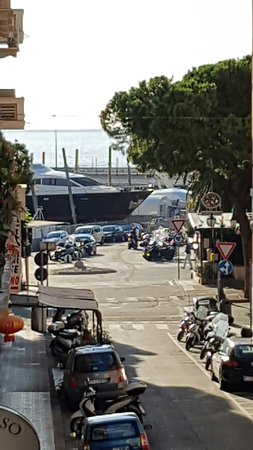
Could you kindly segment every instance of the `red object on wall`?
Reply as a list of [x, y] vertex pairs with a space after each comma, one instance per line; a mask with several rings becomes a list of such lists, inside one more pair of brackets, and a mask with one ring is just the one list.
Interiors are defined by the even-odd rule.
[[24, 320], [20, 317], [13, 314], [12, 314], [0, 317], [0, 333], [4, 334], [4, 342], [14, 342], [15, 338], [14, 333], [15, 333], [23, 329], [24, 325]]

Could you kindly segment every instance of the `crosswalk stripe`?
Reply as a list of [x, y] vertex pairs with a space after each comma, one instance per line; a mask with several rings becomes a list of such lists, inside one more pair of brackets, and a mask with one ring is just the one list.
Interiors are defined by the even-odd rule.
[[156, 324], [156, 328], [161, 330], [164, 329], [168, 330], [169, 328], [167, 324]]
[[135, 329], [139, 331], [144, 330], [144, 325], [142, 324], [132, 324], [133, 329]]

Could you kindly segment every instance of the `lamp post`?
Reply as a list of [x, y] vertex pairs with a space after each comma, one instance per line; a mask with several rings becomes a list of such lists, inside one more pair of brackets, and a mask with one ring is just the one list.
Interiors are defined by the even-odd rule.
[[[55, 128], [54, 133], [54, 139], [55, 155], [55, 168], [57, 168], [58, 164], [58, 138], [57, 131]], [[57, 117], [54, 113], [54, 115], [51, 116], [55, 118]]]
[[[214, 247], [214, 242], [213, 244], [214, 236], [213, 231], [215, 226], [216, 220], [216, 219], [213, 214], [213, 212], [211, 212], [209, 217], [207, 219], [207, 224], [211, 229], [211, 254], [213, 254]], [[212, 256], [212, 261], [211, 259], [212, 265], [212, 281], [214, 284], [214, 262], [213, 255]]]

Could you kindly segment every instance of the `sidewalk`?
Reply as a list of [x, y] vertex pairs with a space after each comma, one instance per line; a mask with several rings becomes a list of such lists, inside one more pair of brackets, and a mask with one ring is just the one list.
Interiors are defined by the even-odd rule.
[[[50, 395], [49, 383], [48, 362], [46, 352], [45, 338], [42, 334], [31, 331], [30, 326], [29, 311], [23, 308], [22, 317], [26, 316], [24, 329], [16, 335], [16, 343], [4, 343], [2, 334], [0, 337], [0, 356], [1, 360], [0, 369], [0, 377], [1, 381], [0, 390], [0, 404], [14, 409], [21, 413], [29, 419], [37, 431], [41, 445], [41, 450], [55, 450], [54, 433]], [[15, 314], [19, 314], [15, 307]]]

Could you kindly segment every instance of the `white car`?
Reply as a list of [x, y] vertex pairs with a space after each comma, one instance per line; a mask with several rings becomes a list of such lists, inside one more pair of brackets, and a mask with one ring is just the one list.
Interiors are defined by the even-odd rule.
[[57, 230], [49, 232], [43, 239], [42, 237], [42, 242], [53, 242], [57, 245], [65, 245], [69, 238], [69, 234], [64, 230]]
[[84, 226], [79, 226], [75, 229], [74, 233], [70, 236], [70, 241], [74, 239], [75, 237], [75, 235], [82, 234], [88, 234], [92, 235], [95, 239], [96, 243], [103, 245], [105, 240], [105, 236], [102, 227], [98, 225], [82, 225]]

